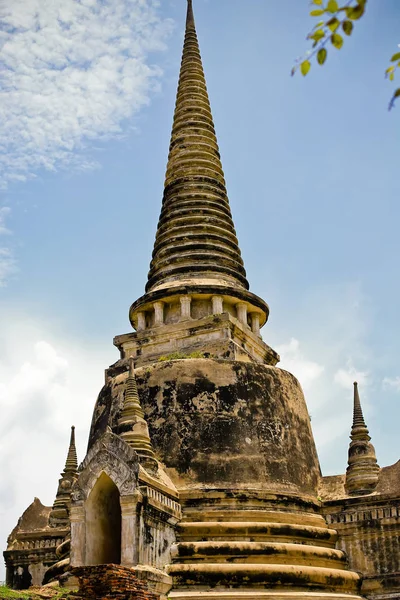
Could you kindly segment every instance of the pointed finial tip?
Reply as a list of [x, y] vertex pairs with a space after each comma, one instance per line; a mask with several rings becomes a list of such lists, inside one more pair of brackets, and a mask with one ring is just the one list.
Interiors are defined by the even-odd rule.
[[194, 20], [193, 9], [192, 0], [187, 0], [187, 13], [186, 26], [192, 25], [193, 27], [194, 25]]
[[73, 431], [75, 430], [75, 426], [73, 424], [71, 427], [72, 432]]

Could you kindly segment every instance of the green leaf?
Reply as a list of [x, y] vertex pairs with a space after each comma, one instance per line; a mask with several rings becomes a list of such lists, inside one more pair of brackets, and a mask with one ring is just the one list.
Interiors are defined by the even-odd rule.
[[400, 96], [400, 88], [398, 88], [394, 93], [390, 101], [389, 106], [389, 111], [393, 108], [395, 104], [395, 100]]
[[332, 14], [337, 12], [339, 8], [338, 4], [336, 0], [329, 0], [326, 10]]
[[340, 49], [342, 48], [343, 44], [343, 40], [342, 36], [336, 33], [333, 33], [331, 37], [331, 41], [335, 48]]
[[400, 52], [396, 53], [391, 57], [391, 62], [394, 62], [399, 60], [400, 58]]
[[326, 23], [326, 24], [332, 32], [336, 31], [340, 24], [339, 20], [335, 17], [331, 19]]
[[390, 81], [394, 81], [395, 74], [393, 73], [395, 72], [391, 72], [389, 76]]
[[320, 9], [316, 9], [318, 10], [313, 10], [310, 12], [310, 16], [318, 16], [323, 15], [325, 11]]
[[349, 20], [345, 20], [344, 22], [343, 20], [342, 26], [343, 30], [346, 35], [350, 36], [353, 30], [353, 23]]
[[309, 71], [311, 67], [311, 63], [307, 60], [306, 60], [302, 62], [300, 66], [300, 70], [303, 76], [306, 76]]
[[318, 51], [317, 56], [317, 60], [320, 65], [322, 65], [325, 63], [327, 56], [327, 52], [326, 48], [322, 48]]
[[391, 65], [393, 66], [389, 66], [386, 70], [385, 73], [387, 74], [391, 74], [389, 73], [394, 72], [395, 68], [395, 66]]
[[319, 5], [323, 5], [323, 0], [313, 0], [312, 4]]
[[316, 43], [325, 37], [325, 33], [324, 30], [320, 29], [318, 29], [318, 30], [311, 34], [309, 34], [308, 38], [314, 40], [315, 40]]
[[365, 11], [365, 6], [361, 4], [359, 4], [352, 8], [347, 8], [346, 11], [347, 17], [352, 20], [357, 20], [362, 17]]

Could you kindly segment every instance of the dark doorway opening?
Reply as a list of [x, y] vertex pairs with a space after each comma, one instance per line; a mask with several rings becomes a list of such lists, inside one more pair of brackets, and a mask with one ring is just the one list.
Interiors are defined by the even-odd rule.
[[93, 488], [86, 503], [86, 565], [107, 564], [111, 563], [120, 564], [121, 560], [121, 518], [120, 495], [117, 487], [111, 479], [104, 473], [102, 473]]

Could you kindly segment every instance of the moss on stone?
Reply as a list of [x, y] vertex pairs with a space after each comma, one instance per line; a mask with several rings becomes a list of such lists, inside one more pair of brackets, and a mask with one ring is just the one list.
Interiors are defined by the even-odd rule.
[[158, 360], [159, 362], [163, 362], [182, 359], [210, 358], [209, 357], [211, 356], [207, 353], [205, 353], [198, 351], [196, 351], [189, 354], [184, 353], [180, 352], [176, 352], [169, 354], [165, 356], [161, 356]]

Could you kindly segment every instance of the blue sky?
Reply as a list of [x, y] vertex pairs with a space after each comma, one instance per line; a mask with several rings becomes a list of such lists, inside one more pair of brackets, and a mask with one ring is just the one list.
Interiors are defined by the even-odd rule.
[[[70, 424], [76, 424], [79, 458], [83, 459], [93, 405], [102, 383], [104, 369], [118, 358], [112, 336], [129, 331], [128, 308], [143, 293], [160, 207], [182, 44], [185, 10], [185, 0], [164, 0], [158, 5], [147, 0], [56, 0], [16, 0], [11, 7], [0, 4], [2, 54], [6, 67], [0, 75], [0, 175], [3, 186], [0, 192], [0, 336], [1, 470], [0, 509], [2, 542], [34, 495], [51, 505], [65, 457]], [[314, 64], [307, 78], [289, 76], [294, 60], [309, 47], [304, 37], [313, 25], [307, 0], [213, 0], [193, 0], [198, 34], [234, 220], [252, 291], [266, 299], [272, 312], [263, 333], [264, 340], [282, 353], [282, 365], [299, 377], [306, 395], [324, 474], [345, 472], [352, 407], [352, 381], [358, 378], [364, 410], [381, 467], [399, 460], [398, 432], [400, 384], [398, 309], [400, 292], [398, 261], [400, 250], [399, 106], [389, 114], [387, 107], [394, 86], [383, 78], [391, 56], [398, 49], [399, 0], [370, 0], [367, 12], [340, 52], [331, 48], [324, 68]]]

